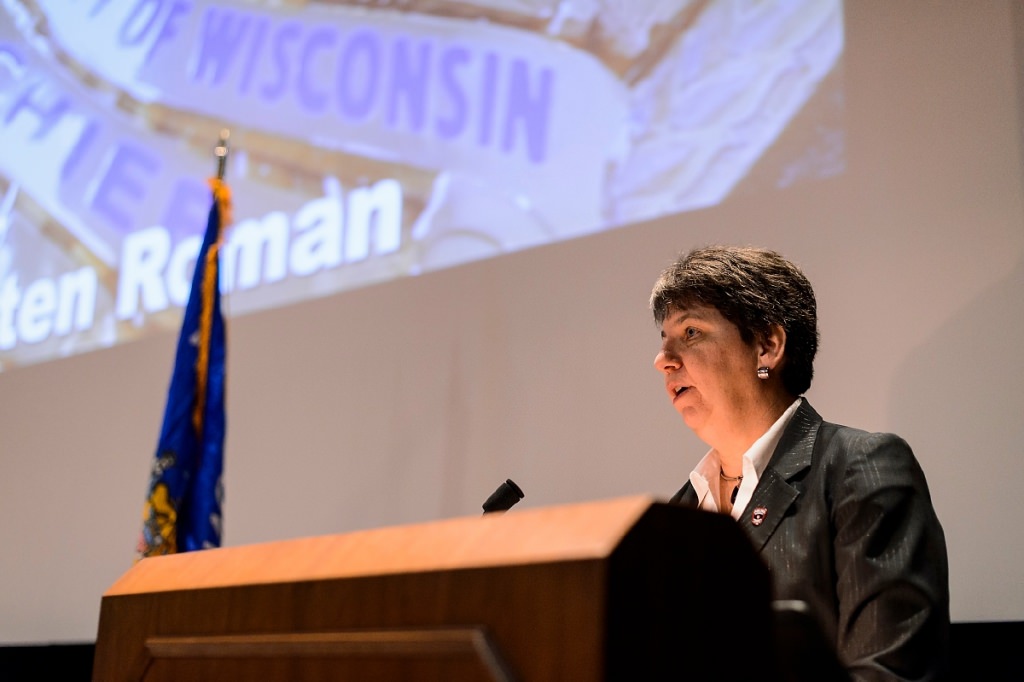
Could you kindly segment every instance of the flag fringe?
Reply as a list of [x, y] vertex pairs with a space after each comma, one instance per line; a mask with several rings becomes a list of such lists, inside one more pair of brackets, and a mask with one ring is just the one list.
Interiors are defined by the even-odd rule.
[[210, 178], [208, 181], [218, 206], [219, 223], [216, 240], [206, 252], [201, 292], [202, 302], [199, 324], [198, 354], [196, 361], [197, 396], [192, 415], [192, 421], [197, 437], [202, 438], [203, 420], [207, 390], [210, 346], [213, 320], [213, 301], [217, 294], [216, 286], [219, 275], [218, 257], [224, 227], [231, 223], [231, 195], [229, 186], [219, 178]]

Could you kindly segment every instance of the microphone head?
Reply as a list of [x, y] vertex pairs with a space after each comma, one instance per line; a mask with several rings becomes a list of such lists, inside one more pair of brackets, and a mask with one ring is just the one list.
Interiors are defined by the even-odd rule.
[[524, 497], [523, 491], [511, 479], [507, 479], [487, 499], [482, 506], [484, 513], [497, 512], [503, 512], [508, 510]]

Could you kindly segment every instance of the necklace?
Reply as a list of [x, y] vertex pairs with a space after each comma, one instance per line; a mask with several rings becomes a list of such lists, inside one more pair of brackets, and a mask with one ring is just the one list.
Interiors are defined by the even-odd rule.
[[[724, 474], [724, 470], [720, 470], [720, 478], [725, 481], [730, 482], [742, 482], [743, 476], [730, 477]], [[730, 504], [735, 504], [735, 503], [740, 485], [738, 483], [735, 488], [733, 488], [730, 498]]]

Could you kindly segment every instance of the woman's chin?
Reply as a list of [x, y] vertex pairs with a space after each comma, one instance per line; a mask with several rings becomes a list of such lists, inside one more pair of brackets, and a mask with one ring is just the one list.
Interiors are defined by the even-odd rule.
[[679, 409], [679, 412], [686, 426], [699, 435], [699, 430], [704, 421], [699, 411], [692, 407], [684, 407]]

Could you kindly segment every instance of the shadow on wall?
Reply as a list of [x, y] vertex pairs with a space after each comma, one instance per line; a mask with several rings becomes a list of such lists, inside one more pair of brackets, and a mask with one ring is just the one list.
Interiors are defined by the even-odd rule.
[[[948, 321], [897, 370], [891, 396], [891, 425], [911, 444], [926, 473], [936, 508], [946, 533], [950, 564], [952, 617], [956, 620], [1019, 619], [1024, 612], [1024, 593], [998, 594], [993, 586], [1017, 584], [1024, 557], [1024, 537], [1013, 530], [1024, 516], [1024, 361], [1024, 261], [1019, 261], [1014, 269], [966, 307], [952, 313]], [[914, 310], [905, 311], [912, 318]]]

